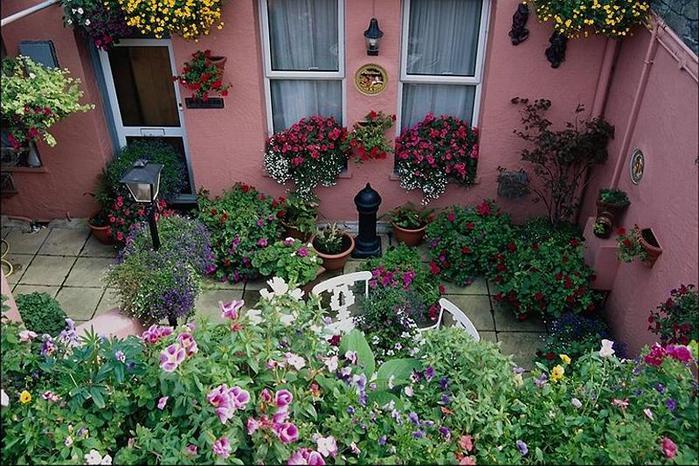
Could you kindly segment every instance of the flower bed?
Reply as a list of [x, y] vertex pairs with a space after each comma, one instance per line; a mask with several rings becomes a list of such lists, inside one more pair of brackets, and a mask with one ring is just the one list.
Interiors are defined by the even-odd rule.
[[[695, 429], [699, 422], [696, 385], [690, 369], [697, 363], [686, 346], [655, 346], [638, 361], [619, 361], [609, 341], [579, 358], [564, 357], [553, 369], [538, 368], [526, 376], [490, 342], [476, 342], [457, 327], [428, 333], [415, 358], [394, 359], [377, 366], [370, 346], [359, 331], [348, 332], [334, 347], [323, 327], [323, 310], [315, 299], [305, 304], [300, 290], [291, 290], [277, 279], [271, 291], [263, 290], [258, 309], [242, 312], [242, 301], [220, 305], [224, 324], [191, 323], [177, 328], [152, 326], [139, 338], [104, 340], [92, 335], [80, 344], [71, 326], [56, 339], [20, 341], [18, 324], [2, 323], [2, 453], [7, 462], [134, 464], [177, 463], [211, 464], [215, 462], [269, 464], [384, 463], [493, 464], [532, 463], [696, 463]], [[37, 372], [27, 381], [22, 376], [26, 369]]]

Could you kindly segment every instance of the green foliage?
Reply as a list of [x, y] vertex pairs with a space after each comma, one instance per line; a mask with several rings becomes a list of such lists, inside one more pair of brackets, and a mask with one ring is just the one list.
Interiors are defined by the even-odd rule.
[[19, 294], [16, 299], [17, 306], [23, 321], [28, 329], [35, 332], [40, 335], [45, 334], [56, 336], [65, 326], [65, 320], [67, 316], [56, 299], [46, 293], [40, 292], [35, 292], [28, 294]]
[[348, 151], [353, 150], [354, 159], [356, 163], [361, 163], [368, 160], [379, 159], [385, 159], [389, 154], [393, 153], [393, 148], [386, 138], [386, 131], [392, 127], [395, 120], [395, 115], [387, 115], [380, 111], [379, 112], [371, 111], [363, 121], [355, 123], [344, 142]]
[[429, 223], [433, 215], [434, 209], [428, 209], [416, 206], [412, 202], [408, 202], [398, 207], [397, 207], [386, 214], [391, 223], [405, 229], [409, 229], [413, 230], [421, 228]]
[[[552, 322], [549, 333], [544, 337], [542, 347], [537, 352], [537, 360], [550, 367], [561, 363], [560, 355], [566, 355], [575, 359], [599, 348], [600, 340], [610, 338], [609, 331], [606, 324], [601, 319], [593, 317], [587, 317], [570, 313], [566, 313]], [[618, 357], [622, 356], [621, 343], [615, 343], [614, 348]]]
[[[37, 335], [31, 338], [21, 323], [8, 321], [4, 317], [0, 334], [0, 349], [2, 356], [2, 364], [0, 364], [0, 379], [2, 383], [2, 388], [11, 400], [17, 400], [23, 390], [33, 391], [34, 387], [46, 377], [39, 369], [39, 364], [41, 360], [38, 349], [40, 345], [31, 341], [39, 336]], [[20, 332], [24, 331], [27, 336], [23, 341]]]
[[224, 192], [216, 198], [210, 198], [208, 191], [200, 191], [198, 198], [199, 211], [198, 218], [210, 231], [213, 250], [216, 257], [217, 269], [215, 275], [216, 279], [233, 283], [256, 278], [260, 273], [252, 267], [251, 259], [256, 252], [274, 242], [278, 236], [280, 224], [279, 220], [283, 215], [283, 210], [280, 202], [258, 191], [249, 185], [237, 183], [232, 189]]
[[618, 228], [617, 245], [618, 243], [617, 256], [619, 260], [628, 263], [632, 262], [636, 259], [642, 261], [646, 261], [649, 257], [646, 250], [641, 243], [641, 233], [637, 225], [627, 232], [624, 228]]
[[313, 245], [317, 251], [326, 254], [333, 255], [341, 253], [349, 246], [345, 238], [346, 234], [345, 231], [337, 227], [337, 225], [333, 223], [317, 229], [316, 235], [313, 239]]
[[282, 278], [291, 284], [301, 286], [307, 284], [315, 278], [320, 265], [320, 261], [315, 250], [299, 240], [289, 238], [282, 241], [278, 241], [271, 245], [257, 252], [252, 259], [252, 266], [260, 272], [263, 276], [268, 277], [274, 276]]
[[283, 218], [283, 224], [287, 227], [293, 227], [303, 234], [309, 236], [316, 231], [316, 223], [318, 215], [318, 211], [319, 203], [317, 198], [313, 198], [309, 200], [303, 198], [292, 192], [287, 198], [283, 200], [283, 207], [285, 214]]
[[677, 289], [673, 289], [665, 302], [658, 305], [656, 309], [651, 311], [648, 319], [649, 325], [649, 330], [658, 335], [663, 344], [671, 343], [687, 345], [692, 340], [699, 341], [699, 295], [694, 284], [681, 285]]
[[155, 139], [150, 140], [136, 140], [128, 143], [107, 165], [99, 181], [96, 196], [97, 201], [105, 208], [109, 208], [119, 194], [127, 199], [131, 200], [131, 195], [126, 187], [120, 181], [133, 167], [135, 161], [142, 159], [163, 165], [160, 179], [159, 198], [167, 200], [180, 193], [184, 187], [186, 176], [186, 169], [181, 156], [174, 148], [166, 143]]
[[602, 202], [606, 204], [611, 204], [617, 206], [627, 206], [631, 203], [627, 195], [624, 191], [616, 189], [606, 189], [600, 189], [598, 199]]
[[430, 251], [432, 269], [447, 279], [460, 285], [469, 284], [475, 276], [491, 274], [498, 253], [502, 253], [513, 239], [514, 233], [509, 216], [501, 212], [494, 202], [485, 199], [479, 206], [466, 208], [455, 206], [440, 213], [428, 227], [426, 233], [426, 238]]

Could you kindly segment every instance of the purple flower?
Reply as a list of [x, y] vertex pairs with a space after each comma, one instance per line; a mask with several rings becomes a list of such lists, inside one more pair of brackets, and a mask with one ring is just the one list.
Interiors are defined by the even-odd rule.
[[261, 391], [260, 396], [261, 400], [266, 403], [271, 403], [273, 399], [271, 392], [266, 388]]
[[425, 436], [425, 432], [421, 430], [420, 430], [413, 432], [413, 437], [416, 439], [424, 438]]
[[193, 456], [197, 454], [198, 450], [198, 448], [197, 446], [193, 444], [189, 444], [185, 449], [186, 454], [191, 455]]
[[408, 417], [409, 421], [416, 425], [419, 425], [419, 418], [416, 412], [410, 412], [408, 415]]
[[547, 380], [548, 379], [547, 374], [542, 372], [542, 374], [534, 380], [534, 382], [537, 387], [537, 388], [541, 388], [546, 384]]
[[385, 434], [378, 439], [378, 443], [381, 447], [382, 446], [386, 445], [387, 441], [387, 437]]
[[447, 389], [449, 382], [447, 377], [446, 376], [442, 376], [444, 377], [441, 377], [438, 383], [439, 383], [440, 389], [444, 391], [445, 390]]
[[668, 410], [672, 412], [673, 410], [674, 412], [677, 407], [677, 403], [674, 399], [670, 398], [665, 403]]
[[528, 454], [528, 448], [527, 444], [523, 441], [521, 440], [517, 440], [516, 443], [517, 448], [522, 455], [524, 456]]
[[260, 227], [264, 226], [265, 222], [265, 220], [261, 218], [259, 219], [258, 219], [256, 223], [258, 227]]
[[283, 242], [284, 246], [286, 246], [288, 247], [294, 244], [294, 238], [290, 237], [287, 237]]
[[347, 411], [348, 414], [353, 415], [355, 414], [355, 409], [351, 406], [349, 406], [346, 411]]
[[285, 389], [281, 389], [275, 393], [275, 403], [278, 408], [283, 408], [290, 404], [293, 400], [293, 396], [291, 392]]
[[126, 356], [124, 352], [120, 350], [119, 350], [115, 352], [114, 356], [117, 361], [124, 363], [126, 359]]
[[165, 407], [169, 398], [168, 396], [164, 396], [160, 398], [157, 404], [157, 408], [162, 411]]
[[215, 441], [212, 448], [215, 455], [225, 459], [230, 456], [231, 448], [230, 443], [228, 438], [224, 436]]
[[268, 243], [268, 241], [266, 238], [262, 238], [257, 241], [257, 245], [260, 247], [267, 247]]
[[308, 256], [308, 249], [305, 247], [303, 246], [299, 248], [296, 253], [299, 257], [304, 257]]
[[166, 372], [174, 372], [177, 368], [184, 360], [186, 356], [186, 350], [179, 345], [175, 343], [162, 350], [160, 354], [160, 368]]
[[277, 433], [278, 437], [282, 443], [287, 444], [294, 442], [298, 439], [298, 428], [292, 423], [284, 423], [278, 427]]
[[449, 404], [451, 400], [450, 396], [445, 393], [441, 395], [440, 403], [445, 405]]
[[196, 342], [191, 334], [192, 333], [185, 332], [177, 336], [178, 342], [185, 350], [187, 356], [190, 356], [198, 352], [198, 347]]
[[440, 426], [438, 430], [445, 440], [450, 440], [451, 436], [451, 432], [448, 427], [444, 426]]
[[424, 372], [425, 378], [428, 382], [432, 380], [435, 376], [435, 371], [433, 367], [430, 366], [426, 368]]
[[219, 300], [219, 308], [221, 312], [221, 318], [226, 319], [234, 320], [238, 319], [240, 310], [244, 304], [244, 300], [234, 300], [226, 304]]
[[660, 383], [658, 383], [655, 388], [659, 393], [663, 394], [665, 391], [666, 390], [664, 385]]

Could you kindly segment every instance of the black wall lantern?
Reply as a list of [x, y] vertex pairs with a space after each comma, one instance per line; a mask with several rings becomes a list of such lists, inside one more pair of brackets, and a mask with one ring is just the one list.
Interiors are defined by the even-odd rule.
[[380, 29], [376, 18], [371, 18], [368, 29], [364, 33], [367, 49], [367, 55], [372, 56], [377, 56], [379, 53], [379, 45], [380, 41], [384, 34]]
[[163, 164], [155, 164], [143, 159], [135, 161], [133, 167], [120, 181], [126, 185], [135, 201], [138, 203], [149, 203], [149, 224], [154, 250], [159, 250], [160, 243], [155, 216], [156, 207], [155, 201], [159, 193], [160, 174], [163, 167]]

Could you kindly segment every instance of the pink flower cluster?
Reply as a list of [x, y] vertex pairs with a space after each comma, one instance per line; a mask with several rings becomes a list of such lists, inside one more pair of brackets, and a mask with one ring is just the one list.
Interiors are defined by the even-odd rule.
[[174, 372], [186, 358], [186, 350], [179, 343], [173, 343], [160, 352], [160, 368], [166, 372]]
[[643, 358], [648, 365], [657, 367], [661, 365], [667, 356], [668, 357], [677, 360], [683, 363], [688, 363], [692, 361], [692, 354], [688, 347], [679, 345], [669, 345], [664, 347], [656, 343], [651, 349], [649, 353]]
[[146, 343], [150, 344], [154, 344], [173, 333], [173, 328], [166, 326], [152, 325], [141, 335], [141, 339]]
[[231, 446], [228, 437], [223, 436], [215, 441], [212, 447], [213, 453], [220, 457], [225, 459], [229, 457], [231, 452]]
[[411, 165], [415, 171], [429, 172], [437, 170], [442, 171], [454, 181], [466, 184], [470, 183], [475, 175], [475, 170], [479, 153], [477, 128], [469, 128], [468, 123], [457, 118], [444, 115], [437, 118], [430, 112], [423, 120], [411, 128], [402, 132], [395, 142], [395, 151], [398, 165]]
[[318, 452], [307, 448], [301, 448], [291, 455], [288, 461], [287, 465], [302, 465], [323, 466], [326, 464], [324, 459], [322, 455]]
[[226, 424], [228, 420], [232, 418], [236, 411], [245, 409], [250, 400], [250, 396], [248, 392], [237, 386], [230, 388], [225, 384], [221, 384], [210, 392], [207, 396], [209, 403], [215, 407], [217, 416], [222, 423]]
[[285, 159], [289, 160], [294, 168], [301, 166], [310, 160], [320, 159], [328, 153], [337, 151], [342, 152], [341, 143], [345, 138], [347, 132], [345, 128], [341, 127], [333, 117], [312, 116], [301, 120], [282, 132], [276, 134], [267, 141], [267, 150], [281, 154]]
[[372, 270], [372, 278], [369, 282], [370, 287], [375, 288], [378, 286], [396, 288], [401, 286], [405, 289], [409, 289], [416, 276], [416, 272], [411, 270], [405, 272], [398, 270], [388, 270], [383, 267], [379, 267]]
[[268, 389], [264, 389], [260, 395], [263, 405], [273, 405], [277, 408], [271, 419], [267, 415], [262, 415], [259, 419], [249, 418], [247, 422], [247, 430], [249, 435], [253, 435], [258, 429], [265, 429], [275, 434], [282, 443], [287, 444], [297, 441], [299, 433], [296, 425], [289, 421], [289, 408], [293, 400], [293, 396], [291, 392], [285, 389], [279, 390], [273, 395]]

